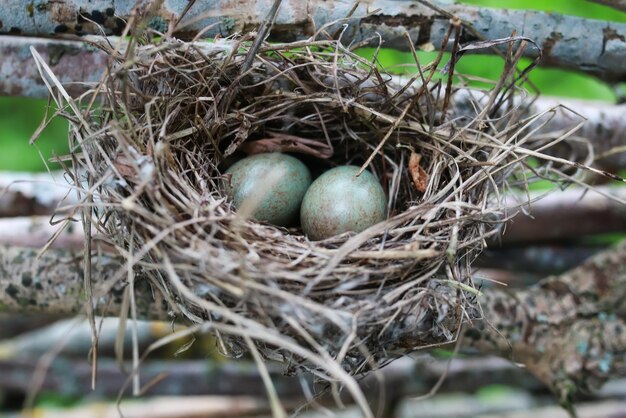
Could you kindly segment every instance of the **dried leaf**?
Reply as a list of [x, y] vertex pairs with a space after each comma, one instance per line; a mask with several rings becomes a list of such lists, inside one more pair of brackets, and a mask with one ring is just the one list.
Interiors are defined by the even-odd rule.
[[330, 158], [333, 154], [333, 149], [326, 143], [311, 139], [303, 138], [297, 136], [279, 133], [272, 133], [271, 137], [245, 143], [241, 145], [240, 149], [248, 154], [254, 154], [270, 152], [290, 152], [304, 154], [324, 159]]
[[422, 158], [420, 154], [412, 152], [409, 160], [408, 167], [410, 173], [414, 184], [416, 188], [419, 192], [424, 193], [426, 189], [428, 182], [428, 175], [424, 169], [420, 165], [421, 158]]
[[136, 169], [124, 154], [119, 154], [112, 160], [113, 165], [114, 165], [116, 170], [123, 176], [128, 179], [136, 177]]

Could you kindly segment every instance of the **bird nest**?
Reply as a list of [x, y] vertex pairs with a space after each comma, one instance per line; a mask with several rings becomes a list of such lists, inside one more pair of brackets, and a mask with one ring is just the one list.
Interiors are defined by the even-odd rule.
[[[59, 99], [61, 115], [69, 119], [73, 166], [66, 168], [84, 196], [78, 208], [85, 211], [85, 221], [126, 260], [118, 281], [147, 282], [166, 302], [170, 315], [214, 332], [221, 351], [235, 357], [247, 351], [284, 363], [288, 371], [310, 370], [322, 378], [345, 380], [348, 375], [369, 371], [408, 351], [455, 341], [464, 322], [480, 318], [479, 293], [472, 279], [470, 264], [506, 217], [503, 193], [525, 189], [527, 182], [542, 175], [535, 164], [530, 172], [527, 157], [547, 143], [527, 134], [536, 120], [516, 118], [511, 93], [517, 91], [515, 60], [509, 61], [500, 80], [462, 111], [454, 106], [457, 89], [451, 88], [452, 69], [442, 78], [436, 61], [427, 65], [415, 64], [415, 76], [402, 83], [338, 41], [313, 39], [301, 42], [251, 46], [251, 36], [207, 42], [185, 42], [169, 39], [144, 43], [139, 37], [124, 45], [98, 44], [112, 59], [103, 81], [80, 97]], [[299, 227], [278, 227], [240, 215], [225, 192], [225, 169], [243, 155], [270, 151], [297, 154], [316, 175], [332, 167], [350, 164], [369, 170], [382, 185], [387, 197], [387, 219], [359, 233], [345, 233], [319, 241], [309, 240]]]

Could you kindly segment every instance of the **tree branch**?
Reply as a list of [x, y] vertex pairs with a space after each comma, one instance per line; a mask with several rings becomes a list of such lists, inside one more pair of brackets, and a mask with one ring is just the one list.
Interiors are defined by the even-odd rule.
[[82, 226], [79, 222], [74, 222], [68, 227], [61, 230], [59, 225], [51, 225], [51, 216], [22, 216], [24, 217], [4, 218], [0, 218], [0, 245], [16, 247], [39, 249], [47, 245], [51, 238], [57, 233], [56, 237], [51, 244], [51, 248], [81, 250], [84, 246], [84, 235]]
[[[82, 251], [50, 250], [39, 256], [37, 250], [28, 248], [8, 247], [0, 247], [0, 312], [27, 312], [69, 316], [84, 312], [86, 301], [83, 287], [84, 283], [82, 265], [83, 256]], [[124, 284], [118, 281], [112, 289], [106, 288], [109, 279], [113, 278], [122, 265], [122, 261], [105, 253], [93, 258], [93, 277], [98, 279], [93, 293], [103, 314], [115, 316], [120, 315]], [[157, 319], [167, 319], [168, 315], [159, 302], [154, 300], [151, 292], [146, 283], [140, 281], [134, 285], [142, 296], [138, 298], [139, 316]]]
[[[418, 2], [360, 2], [352, 14], [353, 1], [336, 2], [329, 8], [324, 0], [285, 0], [278, 14], [270, 40], [281, 41], [308, 38], [318, 29], [337, 21], [342, 21], [327, 27], [328, 33], [335, 33], [345, 21], [350, 25], [342, 36], [344, 42], [376, 44], [380, 33], [387, 47], [410, 51], [405, 38], [406, 31], [417, 46], [430, 45], [440, 49], [452, 14], [471, 24], [475, 32], [466, 31], [461, 42], [476, 40], [475, 33], [484, 39], [505, 38], [514, 32], [534, 39], [544, 50], [543, 64], [582, 71], [596, 75], [608, 81], [626, 81], [626, 69], [622, 64], [626, 59], [626, 24], [585, 19], [576, 17], [541, 12], [480, 8], [462, 5], [437, 4], [450, 14], [444, 15]], [[22, 0], [6, 0], [0, 19], [3, 23], [2, 30], [8, 33], [28, 35], [89, 34], [121, 34], [125, 20], [129, 18], [135, 5], [135, 0], [93, 0], [86, 8], [83, 2], [72, 0], [49, 0], [38, 3], [35, 7], [24, 7]], [[180, 37], [188, 37], [208, 27], [205, 36], [228, 36], [237, 32], [246, 32], [258, 27], [266, 16], [267, 2], [256, 2], [253, 7], [242, 7], [228, 0], [197, 0], [185, 16], [181, 16], [186, 6], [186, 2], [162, 2], [156, 10], [156, 16], [148, 22], [149, 26], [164, 32], [182, 17], [177, 33]], [[529, 56], [536, 56], [536, 52], [529, 48], [525, 53]], [[444, 47], [449, 50], [453, 43], [451, 39]]]
[[[535, 123], [539, 129], [534, 135], [548, 135], [555, 138], [582, 123], [581, 127], [573, 135], [589, 141], [594, 150], [595, 163], [603, 169], [614, 172], [626, 166], [626, 104], [616, 105], [595, 101], [542, 97], [535, 99], [516, 96], [515, 103], [519, 114], [514, 115], [521, 120], [537, 115], [542, 115]], [[455, 117], [464, 116], [471, 118], [476, 115], [476, 104], [484, 101], [488, 98], [484, 93], [469, 89], [457, 92], [454, 96], [454, 106], [452, 113]], [[585, 143], [568, 140], [560, 147], [572, 147], [581, 155], [586, 155]]]
[[601, 253], [574, 270], [559, 276], [548, 277], [532, 289], [512, 291], [489, 289], [482, 302], [485, 320], [475, 322], [466, 334], [467, 342], [485, 353], [492, 353], [523, 364], [536, 376], [556, 392], [564, 403], [569, 402], [576, 393], [595, 390], [607, 380], [626, 375], [626, 241], [612, 250]]
[[[626, 258], [626, 241], [624, 243], [589, 260], [580, 267], [562, 275], [547, 278], [531, 289], [511, 291], [487, 289], [481, 304], [486, 320], [475, 322], [466, 334], [466, 343], [485, 353], [495, 354], [525, 365], [530, 371], [559, 395], [563, 401], [568, 401], [577, 392], [597, 389], [606, 380], [626, 375]], [[72, 314], [82, 311], [84, 305], [80, 264], [81, 254], [51, 249], [38, 260], [34, 251], [5, 248], [0, 247], [0, 308], [10, 311], [33, 311]], [[164, 318], [164, 309], [158, 309], [150, 291], [146, 287], [137, 289], [137, 300], [143, 317]], [[95, 276], [98, 284], [105, 283], [117, 270], [120, 262], [103, 255], [94, 259]], [[121, 288], [117, 288], [99, 300], [108, 306], [107, 313], [113, 315], [119, 313]], [[399, 345], [413, 347], [412, 336], [402, 336]]]
[[596, 189], [609, 196], [609, 198], [595, 191], [577, 188], [568, 189], [560, 192], [554, 192], [531, 204], [527, 209], [531, 216], [520, 213], [507, 224], [503, 234], [497, 240], [507, 244], [513, 244], [557, 240], [574, 240], [586, 235], [619, 232], [626, 232], [626, 205], [612, 198], [626, 200], [626, 188], [618, 187], [600, 187]]
[[[598, 186], [597, 191], [575, 188], [554, 192], [523, 208], [531, 214], [519, 213], [508, 223], [501, 237], [495, 238], [493, 243], [514, 244], [576, 239], [586, 235], [619, 232], [626, 232], [626, 207], [619, 200], [626, 200], [626, 189], [619, 187]], [[26, 210], [23, 217], [0, 219], [0, 244], [18, 247], [42, 248], [60, 227], [50, 224], [51, 216], [34, 216]], [[58, 240], [53, 243], [53, 248], [79, 250], [83, 248], [82, 226], [76, 222], [60, 234]], [[41, 203], [51, 196], [49, 190], [35, 188], [29, 192], [23, 189], [24, 198]], [[96, 242], [102, 250], [106, 250], [106, 244], [98, 240], [96, 235]], [[530, 193], [533, 200], [544, 193]], [[48, 205], [47, 209], [52, 212], [53, 208]], [[0, 205], [3, 198], [0, 194]]]
[[[606, 248], [597, 245], [546, 244], [548, 245], [527, 245], [500, 247], [495, 245], [491, 248], [486, 248], [472, 266], [481, 269], [496, 269], [512, 275], [519, 272], [545, 276], [553, 274], [560, 274], [578, 266], [584, 261]], [[517, 284], [507, 282], [508, 286]]]
[[76, 203], [75, 194], [70, 192], [69, 186], [64, 186], [61, 180], [64, 174], [60, 173], [48, 174], [0, 172], [0, 218], [9, 217], [52, 214], [62, 201], [65, 206]]
[[[5, 415], [6, 418], [16, 418], [24, 416], [33, 416], [52, 417], [56, 416], [65, 417], [98, 418], [106, 417], [161, 418], [234, 418], [267, 416], [272, 412], [267, 400], [242, 396], [223, 397], [215, 396], [179, 396], [174, 396], [147, 398], [139, 401], [134, 399], [122, 400], [119, 404], [114, 401], [90, 403], [58, 408], [38, 407], [26, 410], [16, 414]], [[608, 413], [614, 410], [609, 408]]]
[[[242, 359], [237, 365], [204, 359], [200, 360], [153, 360], [145, 361], [141, 369], [141, 381], [149, 382], [164, 376], [168, 377], [151, 387], [147, 394], [151, 396], [184, 394], [188, 396], [201, 395], [266, 397], [266, 392], [255, 364]], [[82, 359], [71, 359], [62, 357], [53, 363], [42, 385], [42, 389], [59, 393], [65, 396], [83, 396], [87, 394], [110, 397], [116, 397], [127, 378], [115, 360], [100, 356], [98, 364], [98, 383], [92, 392], [90, 385], [92, 376], [91, 365], [83, 360], [88, 350], [88, 344]], [[495, 384], [507, 384], [533, 391], [546, 390], [545, 386], [526, 371], [505, 360], [494, 357], [455, 359], [441, 388], [440, 392], [455, 392]], [[389, 402], [403, 397], [426, 393], [435, 385], [448, 366], [448, 360], [437, 360], [428, 356], [420, 361], [406, 358], [395, 361], [382, 370], [385, 393]], [[23, 377], [33, 375], [37, 366], [30, 357], [24, 356], [20, 358], [0, 359], [0, 389], [27, 392], [31, 389], [29, 380]], [[282, 375], [282, 369], [272, 364], [268, 365], [281, 400], [292, 403], [305, 401], [299, 377]], [[371, 377], [361, 381], [361, 385], [372, 400], [377, 398], [382, 387]], [[301, 376], [313, 387], [313, 375]], [[132, 369], [132, 365], [126, 364], [128, 370]]]
[[[29, 47], [33, 45], [46, 61], [70, 93], [77, 94], [84, 90], [86, 86], [99, 80], [106, 66], [107, 57], [101, 52], [81, 42], [34, 38], [0, 36], [0, 56], [3, 56], [3, 64], [0, 68], [0, 95], [14, 95], [43, 98], [48, 96], [49, 92], [41, 81], [41, 77], [30, 57]], [[540, 133], [567, 131], [584, 120], [579, 115], [587, 119], [583, 126], [576, 134], [588, 140], [593, 144], [596, 155], [600, 158], [598, 162], [605, 169], [613, 170], [626, 166], [626, 105], [616, 105], [587, 101], [540, 98], [532, 102], [525, 103], [522, 107], [525, 116], [547, 112], [554, 108], [553, 116]], [[472, 101], [480, 100], [480, 93], [460, 92], [454, 96], [452, 116], [469, 115], [475, 110]], [[0, 211], [2, 196], [0, 184]], [[624, 58], [626, 61], [626, 45]]]

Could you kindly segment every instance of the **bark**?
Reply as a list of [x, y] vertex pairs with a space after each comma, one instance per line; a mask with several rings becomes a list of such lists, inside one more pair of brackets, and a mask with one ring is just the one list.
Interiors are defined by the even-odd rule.
[[[527, 116], [546, 112], [552, 109], [556, 109], [556, 115], [539, 133], [566, 132], [582, 121], [581, 116], [587, 120], [575, 134], [576, 137], [586, 138], [593, 146], [595, 155], [595, 164], [608, 171], [615, 172], [626, 167], [626, 104], [615, 105], [599, 102], [575, 100], [565, 100], [545, 97], [529, 105], [526, 112]], [[567, 146], [577, 146], [571, 141], [566, 141]]]
[[[601, 402], [590, 402], [579, 405], [577, 405], [577, 418], [594, 418], [621, 417], [626, 416], [626, 402], [622, 400], [612, 400]], [[562, 409], [555, 406], [548, 406], [546, 407], [535, 408], [520, 411], [510, 412], [506, 414], [506, 418], [572, 418]], [[502, 418], [503, 415], [497, 413], [495, 414], [489, 414], [481, 415], [481, 418]]]
[[[14, 359], [28, 359], [39, 358], [50, 351], [51, 342], [62, 342], [63, 346], [58, 351], [58, 355], [67, 360], [74, 358], [83, 360], [87, 357], [92, 346], [92, 331], [89, 321], [80, 318], [62, 319], [57, 318], [55, 323], [28, 332], [24, 332], [12, 338], [0, 342], [0, 358], [5, 360]], [[169, 335], [174, 331], [175, 327], [170, 322], [148, 321], [139, 321], [132, 328], [126, 325], [124, 337], [123, 351], [126, 358], [131, 358], [133, 338], [135, 338], [140, 352], [159, 339]], [[116, 343], [121, 322], [117, 317], [95, 318], [98, 326], [98, 358], [115, 358]], [[178, 349], [181, 342], [177, 341], [165, 349], [174, 352]], [[9, 319], [14, 321], [19, 320], [16, 315]], [[86, 362], [84, 366], [91, 366]], [[137, 334], [132, 335], [135, 329]]]
[[2, 344], [1, 340], [11, 339], [22, 333], [42, 328], [55, 322], [62, 318], [50, 315], [26, 314], [12, 314], [0, 312], [0, 345]]
[[473, 270], [473, 275], [475, 283], [485, 289], [493, 287], [505, 286], [513, 289], [526, 288], [534, 285], [547, 276], [539, 273], [531, 273], [523, 271], [515, 271], [498, 269], [494, 268], [478, 267]]
[[[39, 418], [118, 418], [121, 412], [126, 416], [137, 418], [226, 418], [235, 417], [239, 418], [268, 417], [271, 412], [268, 405], [249, 398], [241, 397], [232, 398], [168, 396], [137, 402], [130, 401], [121, 403], [121, 409], [114, 403], [100, 403], [61, 408], [37, 408], [33, 413]], [[531, 399], [523, 393], [513, 392], [503, 392], [497, 399], [472, 395], [454, 394], [421, 401], [417, 400], [406, 400], [399, 405], [401, 409], [393, 416], [399, 418], [429, 417], [448, 418], [572, 418], [557, 406], [535, 406], [543, 401]], [[626, 401], [620, 400], [582, 403], [578, 409], [578, 418], [620, 418], [626, 415]], [[338, 410], [318, 410], [314, 408], [296, 415], [302, 418], [317, 418], [331, 416], [346, 418], [361, 418], [361, 414], [355, 407]], [[3, 418], [23, 418], [27, 412], [6, 414]], [[427, 416], [421, 412], [427, 411]]]
[[[169, 376], [151, 387], [147, 394], [151, 396], [164, 395], [177, 395], [248, 396], [258, 398], [265, 398], [266, 393], [260, 376], [254, 363], [240, 361], [236, 365], [211, 361], [204, 360], [148, 361], [141, 365], [141, 381], [145, 384], [164, 375]], [[128, 377], [127, 373], [120, 370], [119, 364], [113, 359], [102, 357], [98, 358], [98, 380], [95, 389], [91, 391], [92, 366], [83, 359], [72, 360], [60, 357], [51, 366], [40, 390], [57, 392], [65, 396], [78, 396], [90, 394], [105, 397], [117, 397]], [[0, 359], [0, 389], [27, 393], [30, 389], [30, 377], [36, 372], [37, 364], [30, 358]], [[297, 399], [302, 400], [304, 396], [297, 377], [282, 377], [278, 370], [273, 370], [272, 375], [280, 389], [279, 394], [285, 401]], [[132, 364], [125, 363], [126, 370], [132, 370]]]
[[[601, 197], [583, 199], [581, 205], [586, 206], [581, 208], [575, 204], [568, 204], [572, 193], [560, 193], [564, 201], [563, 205], [557, 198], [545, 205], [538, 203], [533, 210], [533, 217], [521, 214], [515, 217], [508, 227], [504, 236], [494, 240], [473, 265], [478, 268], [498, 269], [510, 272], [539, 273], [543, 275], [558, 274], [575, 267], [581, 262], [602, 250], [602, 246], [574, 246], [556, 242], [570, 241], [589, 234], [597, 234], [607, 232], [626, 232], [626, 210], [617, 203]], [[81, 251], [84, 245], [84, 236], [81, 225], [75, 222], [58, 234], [52, 243], [48, 243], [59, 230], [59, 226], [50, 224], [51, 216], [25, 216], [13, 218], [0, 219], [0, 245], [36, 249], [49, 245], [53, 249]], [[114, 248], [106, 245], [99, 235], [94, 234], [94, 245], [105, 252], [112, 253]], [[573, 225], [574, 232], [568, 231], [568, 225]]]
[[68, 228], [61, 231], [59, 225], [51, 225], [52, 216], [26, 216], [22, 217], [6, 218], [0, 220], [0, 244], [15, 247], [19, 247], [39, 249], [45, 247], [54, 235], [56, 237], [51, 244], [51, 248], [64, 249], [82, 249], [84, 245], [84, 235], [82, 225], [78, 222], [72, 222]]
[[466, 343], [475, 346], [480, 352], [495, 354], [522, 364], [557, 394], [563, 403], [567, 405], [577, 393], [594, 391], [609, 379], [626, 375], [626, 241], [613, 249], [595, 256], [577, 268], [559, 276], [548, 277], [531, 289], [511, 291], [492, 289], [486, 290], [482, 304], [485, 320], [476, 322], [466, 332]]
[[[595, 164], [605, 170], [614, 172], [626, 167], [626, 104], [615, 105], [603, 102], [545, 97], [540, 97], [534, 100], [517, 96], [514, 103], [517, 107], [516, 117], [522, 119], [537, 115], [544, 115], [537, 120], [536, 124], [539, 129], [534, 135], [546, 135], [550, 137], [557, 138], [582, 123], [581, 127], [574, 133], [574, 137], [583, 138], [593, 146]], [[454, 97], [454, 106], [451, 113], [457, 117], [463, 115], [470, 117], [476, 116], [475, 103], [481, 103], [487, 99], [483, 94], [472, 90], [461, 90]], [[569, 158], [569, 153], [573, 151], [576, 155], [587, 155], [587, 147], [586, 143], [567, 140], [557, 149], [565, 158]]]
[[[410, 51], [404, 35], [408, 31], [415, 46], [441, 47], [452, 15], [470, 23], [473, 29], [464, 31], [461, 39], [462, 43], [480, 39], [494, 39], [508, 37], [514, 32], [534, 39], [544, 50], [543, 64], [584, 71], [610, 81], [626, 81], [626, 69], [622, 64], [626, 58], [626, 24], [593, 20], [542, 12], [480, 8], [461, 5], [437, 4], [443, 8], [435, 10], [420, 2], [375, 0], [357, 3], [355, 10], [353, 0], [334, 0], [330, 6], [325, 0], [283, 0], [271, 36], [273, 41], [282, 41], [307, 38], [328, 23], [327, 33], [341, 33], [342, 23], [347, 22], [349, 26], [342, 35], [344, 42], [376, 44], [380, 34], [387, 47]], [[2, 24], [0, 30], [10, 34], [37, 35], [104, 33], [118, 35], [122, 33], [125, 20], [131, 18], [136, 0], [95, 0], [88, 3], [71, 0], [39, 0], [28, 3], [18, 0], [6, 0], [0, 20]], [[184, 17], [182, 14], [188, 4], [183, 1], [157, 2], [154, 15], [147, 24], [163, 33], [177, 25], [177, 34], [185, 38], [207, 27], [205, 37], [228, 36], [237, 32], [247, 32], [259, 27], [273, 1], [266, 0], [249, 3], [233, 0], [197, 0]], [[530, 48], [525, 52], [530, 56], [536, 56], [537, 52]], [[443, 47], [449, 50], [453, 46], [451, 41]], [[352, 18], [334, 24], [330, 23], [348, 17]]]
[[118, 404], [114, 402], [96, 402], [70, 407], [49, 407], [43, 406], [13, 414], [3, 414], [3, 418], [21, 418], [25, 416], [43, 418], [117, 418], [121, 417], [144, 418], [234, 418], [267, 416], [272, 412], [269, 404], [263, 400], [243, 396], [223, 397], [201, 396], [189, 397], [173, 396], [136, 400], [124, 400]]
[[[492, 248], [521, 244], [577, 240], [586, 235], [626, 232], [626, 205], [620, 202], [626, 200], [626, 188], [602, 186], [595, 191], [586, 191], [580, 188], [575, 188], [554, 192], [523, 208], [530, 216], [521, 211], [507, 224], [501, 236], [493, 240], [490, 244]], [[26, 210], [21, 217], [0, 219], [0, 245], [41, 249], [59, 228], [59, 225], [51, 225], [51, 221], [61, 218], [48, 216], [34, 216]], [[51, 248], [81, 250], [84, 244], [82, 226], [79, 222], [72, 222], [68, 228], [61, 233]], [[547, 268], [560, 267], [550, 259], [536, 259], [534, 264], [541, 263], [537, 271], [545, 272]], [[35, 201], [40, 201], [49, 195], [47, 189], [42, 196], [36, 191], [26, 197]], [[95, 235], [95, 244], [103, 251], [110, 250], [104, 240]], [[533, 256], [531, 249], [530, 253], [525, 256], [518, 252], [514, 259], [524, 259], [529, 260], [528, 256]], [[502, 264], [487, 263], [481, 266], [500, 268]], [[539, 197], [542, 193], [531, 193], [532, 200]], [[514, 266], [508, 265], [514, 270]]]
[[0, 218], [21, 216], [26, 215], [40, 215], [51, 214], [54, 209], [54, 205], [43, 204], [34, 197], [30, 196], [18, 191], [14, 192], [10, 192], [2, 193], [0, 190]]

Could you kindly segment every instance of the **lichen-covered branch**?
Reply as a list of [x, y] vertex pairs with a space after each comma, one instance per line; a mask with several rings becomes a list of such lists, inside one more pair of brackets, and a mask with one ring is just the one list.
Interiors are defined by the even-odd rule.
[[[271, 36], [274, 41], [301, 39], [309, 37], [317, 30], [341, 19], [345, 20], [325, 28], [331, 34], [341, 32], [341, 23], [350, 23], [342, 35], [344, 42], [375, 44], [381, 35], [387, 47], [410, 50], [404, 35], [409, 32], [414, 45], [441, 48], [452, 14], [472, 25], [473, 30], [464, 30], [461, 42], [483, 39], [495, 39], [509, 36], [514, 32], [534, 39], [544, 50], [543, 64], [584, 71], [611, 81], [626, 81], [626, 69], [622, 64], [626, 58], [626, 24], [599, 21], [542, 12], [480, 8], [462, 5], [437, 4], [448, 13], [443, 14], [419, 2], [376, 0], [358, 3], [355, 11], [353, 0], [336, 0], [330, 8], [325, 0], [283, 0]], [[41, 0], [26, 3], [20, 0], [6, 0], [0, 16], [0, 31], [11, 34], [35, 35], [74, 34], [80, 35], [91, 33], [121, 34], [125, 20], [131, 18], [135, 0], [95, 0], [88, 3], [71, 0]], [[178, 36], [188, 36], [206, 28], [205, 36], [227, 36], [237, 32], [247, 32], [258, 27], [265, 17], [271, 1], [258, 1], [242, 7], [240, 2], [229, 0], [197, 0], [185, 16], [181, 15], [189, 3], [185, 1], [158, 2], [154, 8], [156, 15], [148, 21], [148, 25], [165, 33], [176, 26]], [[526, 53], [532, 56], [537, 53], [529, 48]], [[452, 45], [451, 39], [444, 47], [449, 50]]]
[[49, 96], [49, 90], [42, 81], [29, 49], [32, 46], [39, 52], [54, 72], [56, 76], [70, 94], [77, 95], [85, 90], [84, 83], [93, 83], [98, 81], [103, 74], [108, 58], [104, 53], [81, 42], [54, 39], [32, 38], [13, 36], [0, 36], [0, 55], [2, 59], [2, 65], [0, 65], [0, 95], [45, 98]]
[[594, 390], [609, 379], [626, 375], [626, 241], [613, 249], [599, 254], [577, 268], [559, 276], [548, 277], [533, 288], [513, 291], [490, 289], [485, 294], [482, 304], [485, 320], [474, 322], [473, 327], [468, 329], [465, 341], [485, 353], [496, 354], [525, 365], [536, 376], [555, 391], [564, 403], [568, 403], [575, 394]]
[[[55, 314], [72, 314], [81, 310], [85, 301], [83, 294], [81, 272], [81, 259], [77, 253], [58, 251], [47, 253], [37, 260], [37, 251], [33, 249], [23, 249], [12, 247], [3, 247], [0, 251], [0, 310], [11, 312], [21, 311], [48, 312]], [[105, 276], [110, 274], [107, 270]]]
[[[83, 259], [82, 251], [50, 250], [40, 255], [37, 249], [0, 246], [0, 312], [17, 312], [44, 313], [56, 315], [73, 315], [84, 312], [88, 300], [85, 295], [82, 263]], [[121, 282], [109, 289], [108, 282], [119, 270], [122, 261], [108, 255], [103, 254], [93, 259], [93, 273], [95, 302], [98, 306], [96, 313], [107, 315], [119, 315], [122, 307], [123, 282]], [[167, 314], [153, 298], [145, 283], [139, 282], [135, 284], [138, 292], [144, 292], [137, 306], [139, 314], [144, 317], [167, 318]]]

